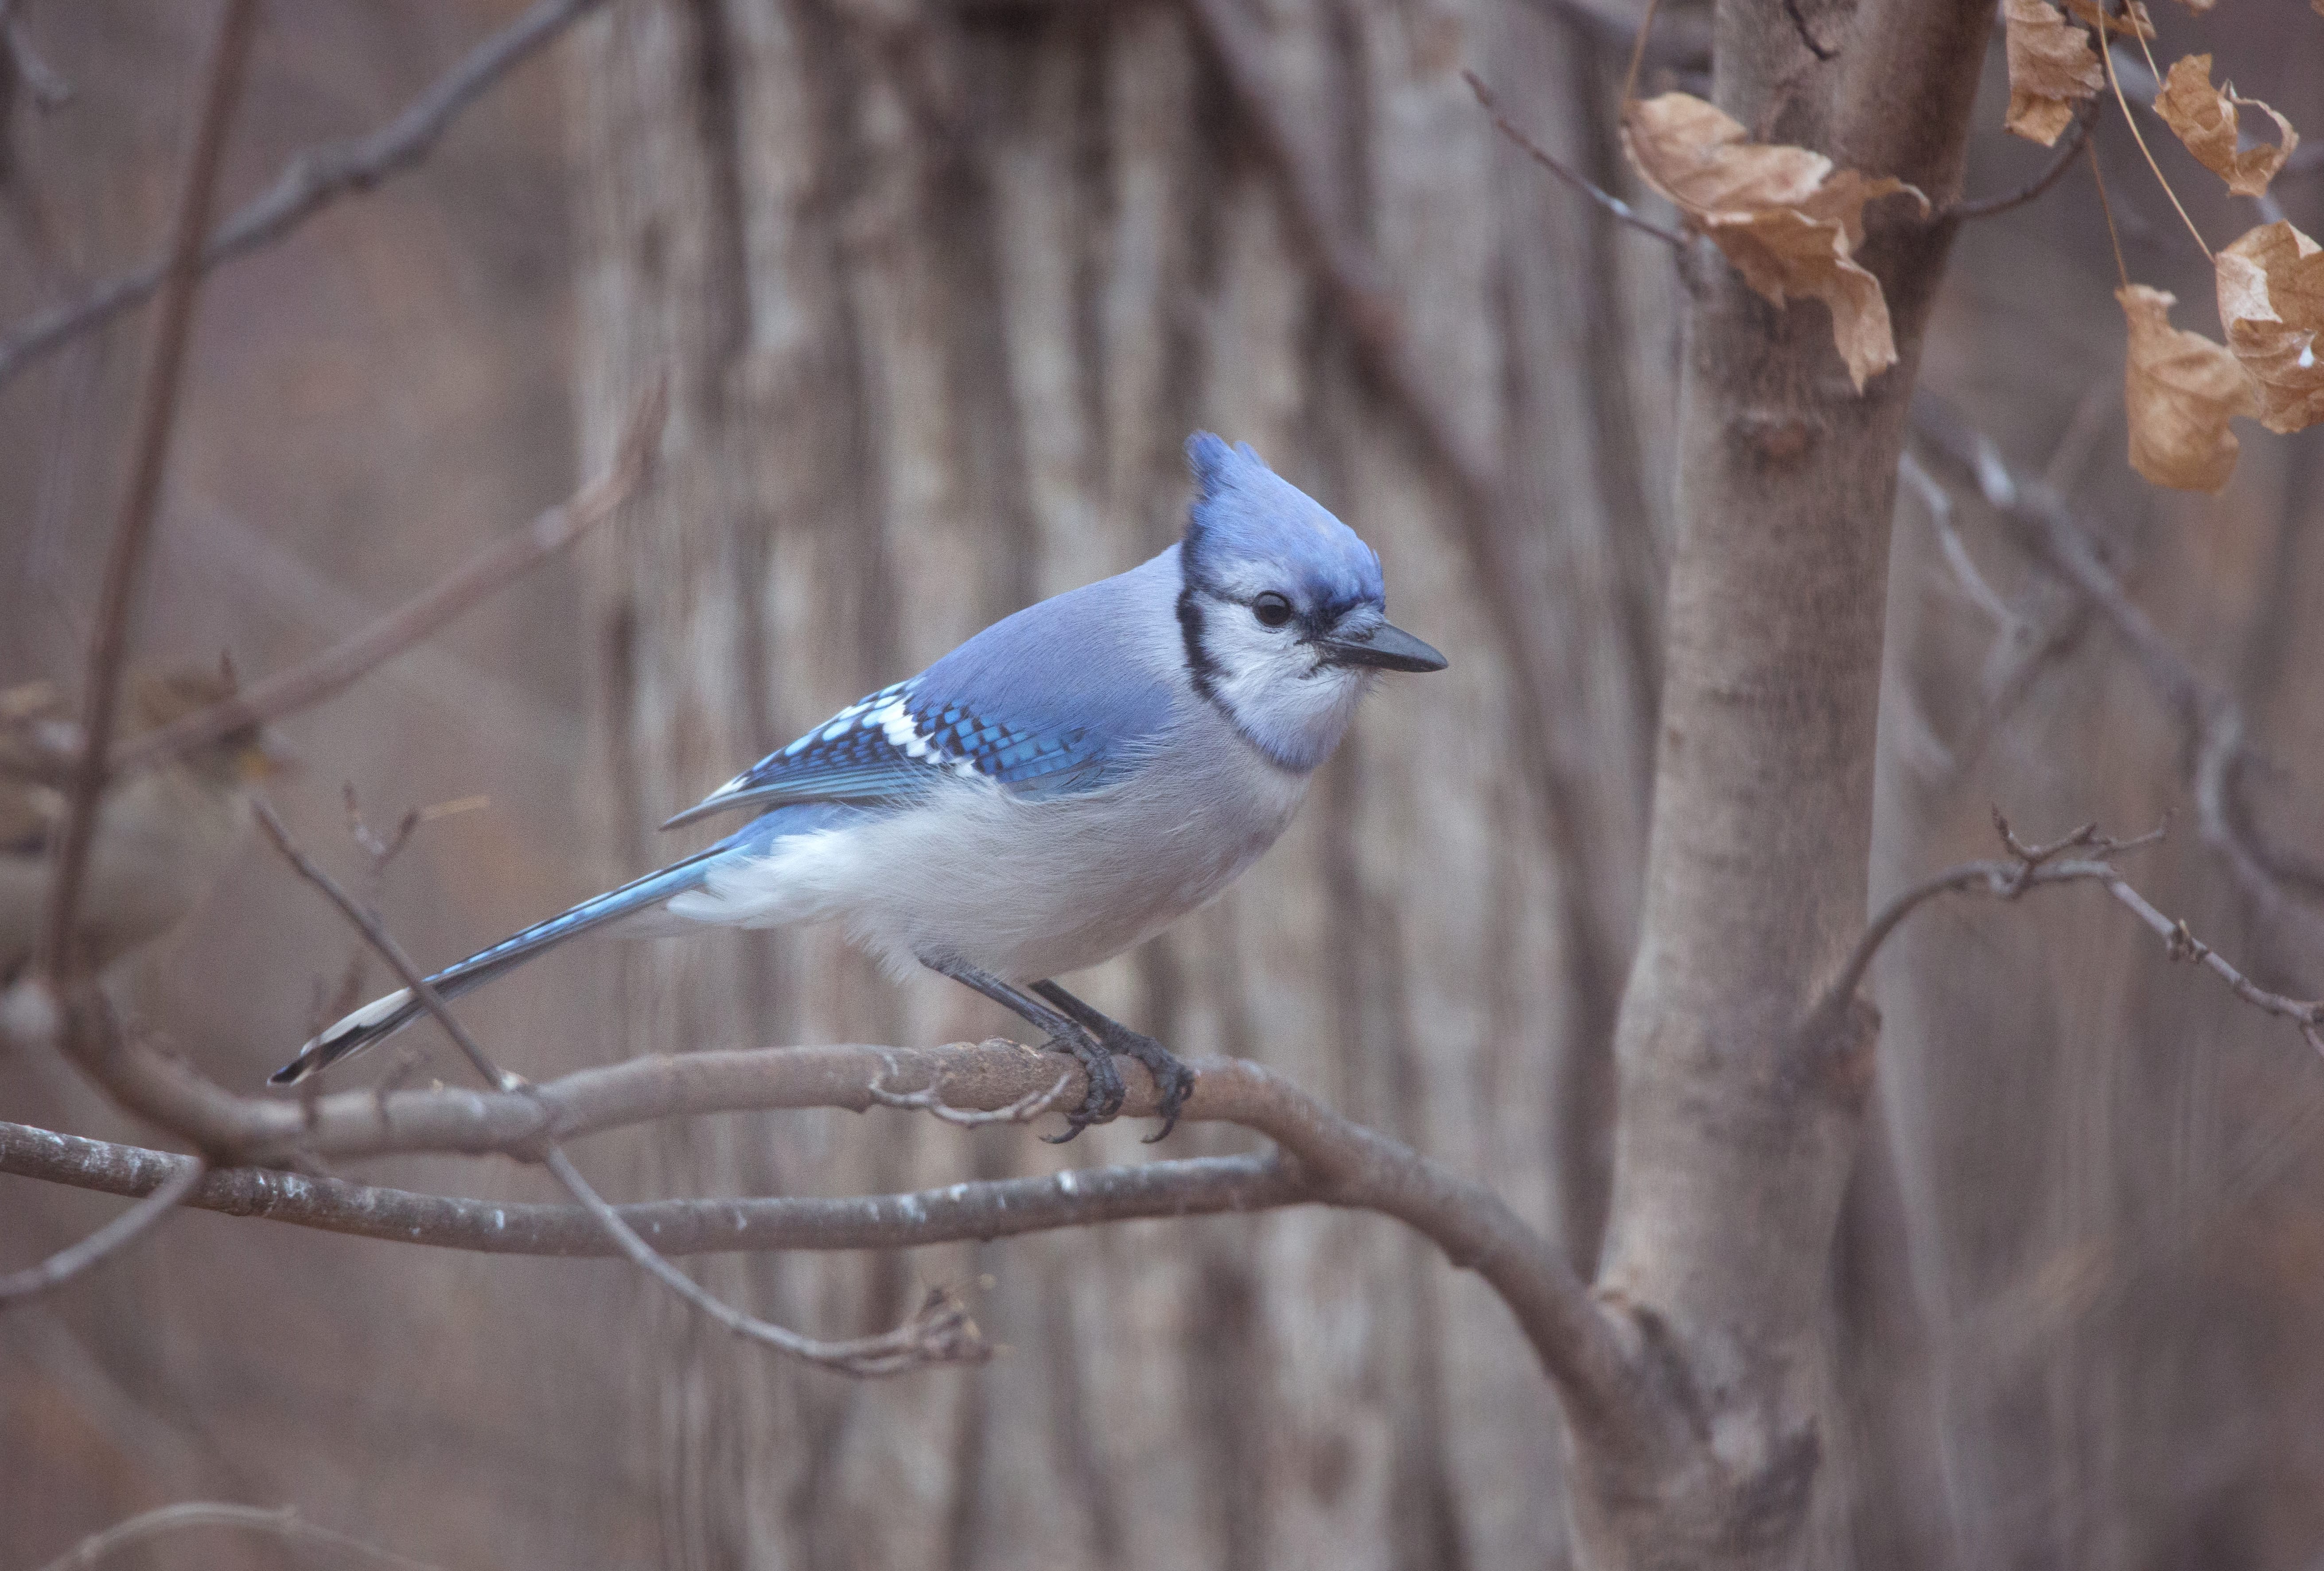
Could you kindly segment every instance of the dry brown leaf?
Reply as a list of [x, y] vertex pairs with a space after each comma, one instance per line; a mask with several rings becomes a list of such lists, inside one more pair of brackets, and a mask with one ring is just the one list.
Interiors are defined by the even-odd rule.
[[[2180, 0], [2180, 4], [2191, 13], [2198, 14], [2207, 14], [2217, 5], [2217, 0]], [[2324, 4], [2324, 0], [2317, 0], [2317, 4]]]
[[2045, 146], [2052, 145], [2072, 118], [2074, 103], [2089, 97], [2105, 85], [2105, 72], [2086, 31], [2071, 24], [2046, 0], [2006, 0], [2005, 10], [2006, 44], [2010, 97], [2004, 124], [2008, 131]]
[[2155, 27], [2142, 0], [2130, 0], [2126, 14], [2116, 14], [2096, 0], [2066, 0], [2067, 9], [2079, 20], [2118, 36], [2133, 36], [2150, 41], [2155, 36]]
[[2228, 350], [2194, 333], [2172, 327], [2168, 318], [2175, 296], [2144, 285], [2128, 285], [2116, 292], [2128, 322], [2126, 392], [2131, 465], [2149, 482], [2170, 488], [2215, 492], [2227, 486], [2239, 453], [2239, 440], [2228, 427], [2231, 417], [2256, 415], [2259, 401], [2251, 378]]
[[1621, 128], [1625, 150], [1647, 184], [1677, 207], [1690, 225], [1711, 239], [1754, 289], [1779, 306], [1794, 294], [1821, 299], [1831, 312], [1835, 344], [1858, 390], [1896, 358], [1886, 300], [1877, 279], [1852, 258], [1863, 237], [1862, 208], [1868, 200], [1899, 192], [1911, 193], [1927, 211], [1926, 196], [1899, 179], [1835, 170], [1828, 157], [1794, 146], [1751, 143], [1740, 124], [1707, 102], [1683, 93], [1672, 93], [1629, 105]]
[[2215, 260], [2219, 308], [2228, 347], [2256, 382], [2260, 418], [2271, 431], [2285, 434], [2324, 421], [2324, 248], [2286, 221], [2257, 226], [2219, 253]]
[[[2201, 53], [2182, 58], [2172, 65], [2153, 106], [2201, 164], [2226, 180], [2232, 194], [2252, 197], [2265, 195], [2269, 183], [2299, 144], [2299, 136], [2287, 118], [2261, 101], [2236, 96], [2230, 83], [2215, 88], [2209, 81], [2212, 56]], [[2279, 143], [2238, 150], [2239, 106], [2256, 108], [2273, 120], [2278, 129]]]

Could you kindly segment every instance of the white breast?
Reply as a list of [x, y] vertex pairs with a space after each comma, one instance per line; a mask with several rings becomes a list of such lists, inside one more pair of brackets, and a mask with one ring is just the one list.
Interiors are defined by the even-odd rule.
[[954, 959], [1019, 982], [1079, 970], [1120, 953], [1214, 897], [1278, 837], [1303, 799], [1308, 779], [1268, 762], [1207, 705], [1190, 706], [1155, 764], [1099, 792], [1029, 801], [984, 781], [948, 782], [914, 808], [779, 841], [766, 854], [715, 872], [706, 888], [672, 900], [671, 914], [701, 922], [772, 926], [835, 920], [893, 969], [907, 972], [926, 958]]

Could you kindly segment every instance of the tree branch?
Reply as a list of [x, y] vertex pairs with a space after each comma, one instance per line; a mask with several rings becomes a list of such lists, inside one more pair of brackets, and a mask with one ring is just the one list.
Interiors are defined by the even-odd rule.
[[[807, 1337], [739, 1310], [700, 1287], [666, 1261], [601, 1198], [552, 1139], [521, 1154], [536, 1156], [577, 1201], [624, 1255], [688, 1303], [733, 1333], [793, 1357], [860, 1378], [884, 1376], [930, 1364], [984, 1361], [991, 1351], [954, 1293], [936, 1288], [904, 1322], [888, 1332], [832, 1343]], [[530, 1089], [522, 1079], [500, 1069], [453, 1014], [438, 990], [394, 941], [375, 914], [367, 910], [299, 849], [269, 804], [254, 804], [260, 823], [286, 859], [328, 898], [393, 969], [430, 1016], [452, 1037], [488, 1086], [522, 1095]]]
[[[863, 1197], [671, 1199], [615, 1206], [620, 1219], [662, 1254], [895, 1249], [997, 1239], [1122, 1221], [1250, 1213], [1324, 1202], [1294, 1162], [1273, 1151], [1248, 1155], [1168, 1160], [1006, 1180], [965, 1182], [916, 1192]], [[131, 1198], [149, 1197], [189, 1170], [197, 1174], [180, 1203], [191, 1208], [385, 1241], [484, 1254], [598, 1259], [622, 1253], [597, 1218], [584, 1207], [450, 1198], [263, 1167], [198, 1170], [196, 1158], [0, 1122], [0, 1173]]]
[[139, 1514], [85, 1539], [69, 1552], [46, 1564], [41, 1571], [85, 1571], [102, 1563], [115, 1551], [152, 1539], [189, 1529], [220, 1527], [265, 1533], [289, 1543], [321, 1548], [392, 1571], [437, 1571], [434, 1567], [337, 1532], [301, 1520], [292, 1507], [272, 1510], [225, 1502], [187, 1501]]
[[[1909, 914], [1929, 902], [1949, 893], [1969, 893], [2011, 902], [2033, 887], [2075, 882], [2098, 882], [2163, 941], [2169, 959], [2198, 964], [2221, 979], [2244, 1002], [2265, 1013], [2293, 1022], [2312, 1049], [2324, 1055], [2324, 1001], [2296, 999], [2259, 988], [2227, 960], [2191, 933], [2184, 921], [2168, 917], [2135, 888], [2106, 858], [2160, 840], [2162, 829], [2126, 842], [2108, 840], [2089, 823], [2058, 841], [2030, 847], [2015, 838], [2006, 820], [1997, 812], [1994, 822], [2011, 859], [1967, 863], [1937, 873], [1897, 895], [1874, 918], [1811, 1015], [1808, 1032], [1827, 1031], [1840, 1019], [1880, 948]], [[2069, 850], [2096, 852], [2095, 857], [2060, 859]]]
[[0, 1277], [0, 1306], [44, 1292], [66, 1282], [133, 1242], [156, 1224], [192, 1192], [207, 1171], [207, 1164], [199, 1157], [180, 1157], [168, 1176], [144, 1194], [138, 1203], [83, 1239], [31, 1267]]
[[[941, 1086], [950, 1106], [996, 1111], [1047, 1092], [1061, 1069], [1056, 1060], [1005, 1040], [926, 1049], [856, 1045], [704, 1052], [632, 1060], [511, 1091], [464, 1089], [336, 1092], [307, 1102], [235, 1098], [213, 1088], [250, 1136], [243, 1160], [350, 1157], [402, 1153], [505, 1153], [670, 1116], [821, 1107], [862, 1112], [877, 1106], [873, 1086], [894, 1092]], [[1166, 1168], [1160, 1191], [1112, 1190], [1110, 1176], [1086, 1213], [1058, 1201], [1056, 1226], [1117, 1219], [1103, 1208], [1119, 1203], [1123, 1216], [1221, 1210], [1311, 1202], [1391, 1215], [1430, 1238], [1456, 1265], [1480, 1272], [1503, 1299], [1580, 1420], [1618, 1423], [1643, 1401], [1626, 1355], [1571, 1265], [1489, 1190], [1333, 1112], [1287, 1081], [1248, 1060], [1196, 1060], [1198, 1080], [1181, 1118], [1240, 1125], [1272, 1138], [1291, 1158], [1302, 1181], [1298, 1200], [1250, 1175]], [[190, 1199], [197, 1206], [250, 1214], [343, 1215], [349, 1231], [384, 1233], [401, 1215], [290, 1174], [255, 1180], [242, 1170], [211, 1175]], [[136, 1156], [108, 1166], [112, 1149], [37, 1132], [9, 1136], [0, 1169], [78, 1183], [67, 1171], [117, 1175], [85, 1188], [160, 1181], [158, 1170]], [[834, 1203], [873, 1208], [868, 1212], [768, 1214], [770, 1228], [872, 1226], [882, 1245], [974, 1236], [981, 1220], [928, 1210], [918, 1218], [901, 1199]], [[1130, 1065], [1125, 1115], [1150, 1118], [1159, 1112], [1150, 1075]], [[962, 1203], [996, 1214], [1033, 1195], [1008, 1190], [960, 1191]], [[434, 1212], [455, 1245], [481, 1212]], [[737, 1213], [671, 1215], [690, 1229]], [[1082, 1070], [1074, 1066], [1065, 1101], [1082, 1094]], [[717, 1208], [769, 1202], [708, 1201]]]
[[93, 845], [126, 653], [130, 613], [142, 577], [169, 449], [199, 280], [198, 252], [256, 19], [255, 0], [223, 0], [172, 220], [152, 344], [138, 390], [131, 464], [108, 551], [86, 668], [81, 742], [72, 777], [43, 926], [41, 969], [62, 977], [78, 963], [74, 941], [81, 887]]
[[2080, 104], [2066, 133], [2065, 142], [2044, 170], [2033, 180], [2015, 191], [1987, 198], [1958, 200], [1936, 213], [1931, 221], [1958, 223], [1996, 216], [2038, 199], [2062, 178], [2089, 142], [2102, 103], [2096, 95]]
[[272, 721], [329, 700], [376, 667], [422, 640], [595, 528], [621, 508], [650, 471], [668, 411], [667, 375], [650, 386], [634, 409], [613, 464], [567, 500], [541, 512], [521, 531], [484, 548], [442, 581], [327, 649], [240, 693], [141, 735], [121, 749], [113, 769], [116, 776], [165, 760], [247, 726]]
[[1595, 185], [1542, 148], [1501, 112], [1497, 98], [1475, 71], [1464, 69], [1462, 75], [1502, 135], [1550, 173], [1598, 203], [1616, 219], [1678, 250], [1687, 244], [1684, 235], [1651, 222], [1637, 213], [1628, 203]]
[[2243, 817], [2238, 799], [2244, 770], [2253, 760], [2243, 708], [2227, 690], [2204, 677], [2155, 626], [2106, 565], [2067, 499], [2043, 480], [2022, 480], [2012, 472], [1995, 444], [1947, 401], [1924, 390], [1914, 398], [1913, 428], [1932, 452], [1969, 480], [2024, 547], [2101, 615], [2127, 646], [2138, 668], [2180, 721], [2189, 740], [2188, 781], [2195, 801], [2198, 837], [2223, 860], [2235, 882], [2264, 922], [2296, 930], [2306, 947], [2324, 949], [2324, 914], [2287, 890], [2274, 870], [2273, 853], [2259, 843]]
[[[386, 124], [362, 137], [306, 150], [292, 157], [266, 193], [246, 206], [211, 234], [198, 261], [201, 271], [273, 243], [345, 195], [366, 190], [420, 163], [457, 115], [505, 75], [603, 0], [540, 0], [515, 22], [478, 46]], [[0, 338], [0, 384], [65, 342], [150, 297], [161, 284], [167, 264], [157, 262], [97, 285], [80, 299], [47, 310]]]

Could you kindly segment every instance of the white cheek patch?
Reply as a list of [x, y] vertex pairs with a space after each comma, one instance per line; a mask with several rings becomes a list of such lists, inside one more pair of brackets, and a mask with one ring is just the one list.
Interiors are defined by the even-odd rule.
[[1204, 605], [1203, 648], [1213, 666], [1212, 688], [1218, 701], [1250, 740], [1286, 766], [1305, 770], [1321, 762], [1336, 745], [1366, 684], [1363, 672], [1322, 663], [1316, 650], [1289, 628], [1268, 629], [1259, 623], [1247, 607], [1212, 601]]

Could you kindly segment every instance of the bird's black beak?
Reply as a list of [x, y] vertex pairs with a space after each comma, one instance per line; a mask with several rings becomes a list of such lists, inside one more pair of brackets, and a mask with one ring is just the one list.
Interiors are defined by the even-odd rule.
[[1325, 638], [1316, 640], [1327, 664], [1412, 673], [1428, 673], [1444, 670], [1449, 663], [1440, 652], [1414, 636], [1384, 621], [1360, 639]]

